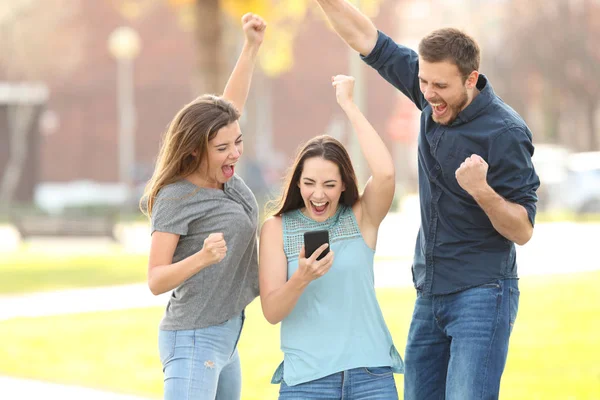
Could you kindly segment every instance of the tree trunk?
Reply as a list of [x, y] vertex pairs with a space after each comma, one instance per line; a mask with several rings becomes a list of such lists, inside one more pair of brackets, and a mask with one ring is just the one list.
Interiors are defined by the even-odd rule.
[[194, 88], [198, 96], [205, 93], [222, 94], [224, 83], [222, 80], [222, 74], [224, 61], [222, 54], [222, 27], [219, 0], [197, 0], [196, 4], [197, 10], [196, 36], [197, 56], [197, 63], [196, 80]]
[[0, 184], [0, 209], [5, 212], [10, 208], [20, 181], [28, 154], [29, 135], [31, 130], [31, 125], [35, 111], [35, 105], [25, 104], [8, 105], [8, 110], [7, 118], [10, 142], [9, 156]]
[[598, 131], [597, 120], [598, 106], [598, 102], [591, 100], [588, 103], [586, 116], [588, 120], [588, 147], [588, 151], [593, 151], [600, 150], [600, 147], [598, 141]]
[[559, 143], [559, 131], [562, 114], [560, 104], [562, 97], [560, 91], [555, 88], [547, 88], [547, 92], [545, 92], [544, 97], [544, 140], [550, 143]]

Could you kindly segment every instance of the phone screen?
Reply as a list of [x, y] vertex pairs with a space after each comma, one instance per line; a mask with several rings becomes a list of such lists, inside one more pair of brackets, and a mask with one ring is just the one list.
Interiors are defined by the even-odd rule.
[[[320, 247], [324, 244], [329, 242], [329, 235], [327, 230], [322, 230], [318, 231], [304, 232], [305, 255], [307, 259]], [[319, 260], [326, 256], [329, 252], [329, 246], [318, 256], [317, 260]]]

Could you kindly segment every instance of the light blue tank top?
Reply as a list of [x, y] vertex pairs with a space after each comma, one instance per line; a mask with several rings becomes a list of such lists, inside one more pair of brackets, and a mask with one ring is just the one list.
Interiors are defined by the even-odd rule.
[[328, 229], [331, 249], [334, 253], [334, 263], [326, 274], [308, 285], [292, 311], [281, 323], [281, 349], [284, 354], [284, 360], [273, 375], [272, 383], [280, 383], [282, 379], [290, 386], [314, 380], [339, 372], [355, 368], [389, 366], [397, 373], [404, 373], [404, 364], [394, 345], [377, 300], [374, 288], [374, 273], [373, 268], [374, 252], [363, 240], [352, 208], [340, 205], [334, 215], [325, 221], [317, 222], [307, 217], [298, 209], [282, 215], [284, 249], [288, 262], [288, 280], [298, 268], [298, 256], [303, 243], [303, 232]]

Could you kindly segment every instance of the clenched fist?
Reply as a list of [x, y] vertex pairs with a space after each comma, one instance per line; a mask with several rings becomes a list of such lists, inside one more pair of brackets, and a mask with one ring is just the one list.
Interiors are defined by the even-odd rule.
[[227, 251], [227, 247], [224, 238], [223, 233], [212, 233], [204, 240], [204, 244], [201, 253], [203, 253], [203, 257], [206, 261], [207, 265], [210, 265], [218, 263], [223, 260], [226, 255]]
[[355, 78], [350, 76], [340, 75], [332, 77], [332, 85], [336, 90], [336, 98], [339, 105], [343, 107], [353, 102], [353, 94]]
[[465, 160], [456, 171], [455, 174], [457, 180], [460, 186], [472, 196], [475, 197], [475, 195], [479, 190], [484, 189], [487, 185], [487, 180], [488, 164], [478, 155], [474, 154], [465, 159]]
[[251, 13], [246, 13], [242, 18], [242, 22], [243, 28], [246, 38], [247, 43], [254, 45], [259, 45], [262, 43], [267, 25], [265, 21], [259, 16]]

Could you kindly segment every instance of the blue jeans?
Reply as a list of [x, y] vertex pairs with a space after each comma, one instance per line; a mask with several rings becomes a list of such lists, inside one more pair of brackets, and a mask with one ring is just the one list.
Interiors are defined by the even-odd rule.
[[288, 386], [282, 381], [279, 394], [279, 400], [305, 400], [309, 399], [348, 400], [398, 400], [397, 391], [391, 367], [385, 367], [365, 368], [363, 367], [349, 370], [327, 376], [316, 380], [293, 386]]
[[241, 371], [237, 345], [243, 324], [244, 313], [239, 316], [231, 319], [222, 324], [201, 329], [172, 331], [159, 330], [159, 351], [164, 374], [164, 400], [239, 400], [241, 395]]
[[447, 295], [425, 295], [418, 293], [409, 333], [405, 355], [405, 400], [435, 400], [439, 399], [458, 400], [472, 400], [497, 399], [499, 395], [500, 382], [507, 358], [509, 339], [517, 314], [519, 298], [518, 281], [514, 279], [506, 279]]

